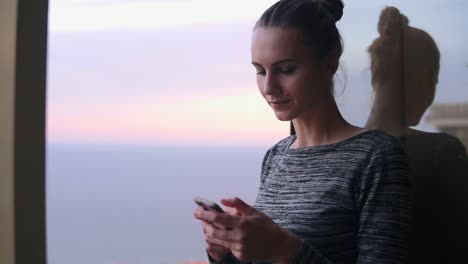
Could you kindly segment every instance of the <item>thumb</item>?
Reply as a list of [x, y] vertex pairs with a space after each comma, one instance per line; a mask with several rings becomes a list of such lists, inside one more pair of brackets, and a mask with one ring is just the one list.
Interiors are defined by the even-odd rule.
[[233, 208], [237, 209], [237, 211], [245, 215], [249, 215], [256, 214], [257, 212], [257, 210], [249, 205], [239, 198], [237, 197], [232, 197], [234, 198], [225, 199], [221, 199], [221, 202], [224, 206]]

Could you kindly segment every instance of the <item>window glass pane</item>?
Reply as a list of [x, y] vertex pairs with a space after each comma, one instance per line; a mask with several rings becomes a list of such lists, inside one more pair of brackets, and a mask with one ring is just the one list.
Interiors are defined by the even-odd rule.
[[[50, 6], [48, 65], [47, 138], [47, 207], [48, 257], [51, 264], [183, 263], [191, 261], [207, 261], [201, 224], [192, 217], [196, 205], [191, 199], [197, 195], [214, 201], [236, 195], [253, 204], [258, 189], [262, 158], [268, 148], [289, 134], [289, 122], [279, 122], [258, 91], [250, 56], [250, 41], [253, 25], [264, 10], [276, 1], [259, 0], [213, 1], [146, 1], [52, 0]], [[409, 19], [409, 26], [427, 32], [434, 40], [440, 53], [440, 66], [434, 89], [411, 90], [415, 83], [421, 84], [424, 78], [404, 82], [405, 91], [413, 91], [406, 99], [430, 98], [423, 102], [413, 101], [403, 108], [404, 114], [417, 107], [411, 128], [431, 132], [445, 132], [457, 138], [444, 152], [432, 152], [449, 158], [468, 145], [468, 55], [466, 34], [462, 34], [468, 26], [468, 20], [464, 13], [468, 6], [464, 1], [452, 1], [450, 5], [441, 1], [366, 1], [346, 1], [343, 18], [337, 24], [344, 40], [344, 52], [335, 82], [336, 99], [343, 116], [354, 125], [365, 126], [371, 114], [375, 112], [384, 125], [391, 123], [391, 118], [377, 108], [375, 86], [368, 49], [379, 35], [377, 28], [381, 11], [387, 6], [395, 6]], [[431, 144], [431, 139], [410, 145], [410, 162], [420, 162], [429, 151], [422, 146]], [[405, 70], [407, 79], [418, 75], [411, 72], [417, 59], [409, 58]], [[382, 56], [384, 65], [393, 65], [387, 58], [397, 58], [399, 53], [394, 56]], [[410, 117], [401, 115], [396, 118], [397, 124]], [[395, 92], [401, 90], [401, 82], [394, 85]], [[438, 155], [431, 163], [444, 162]], [[394, 79], [401, 77], [401, 70], [396, 70]], [[403, 109], [392, 102], [388, 108]], [[447, 183], [447, 191], [456, 181]]]
[[[213, 200], [237, 195], [252, 204], [258, 187], [261, 160], [270, 143], [278, 140], [289, 132], [289, 123], [278, 123], [257, 91], [255, 80], [255, 72], [250, 64], [250, 35], [256, 16], [272, 1], [260, 1], [253, 5], [248, 1], [231, 3], [207, 1], [61, 1], [51, 1], [50, 17], [48, 65], [48, 129], [47, 176], [48, 250], [50, 263], [97, 263], [181, 263], [193, 260], [206, 261], [205, 246], [200, 223], [192, 217], [196, 206], [192, 198], [197, 195]], [[245, 13], [247, 5], [252, 9]]]

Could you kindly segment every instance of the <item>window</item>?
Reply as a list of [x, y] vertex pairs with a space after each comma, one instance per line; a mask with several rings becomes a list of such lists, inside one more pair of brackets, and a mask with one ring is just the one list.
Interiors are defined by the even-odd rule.
[[[198, 195], [214, 200], [237, 195], [252, 204], [258, 187], [261, 161], [266, 150], [289, 133], [289, 124], [278, 122], [257, 91], [254, 70], [250, 64], [250, 39], [252, 27], [261, 12], [276, 1], [144, 1], [52, 0], [50, 6], [48, 63], [47, 136], [47, 237], [49, 264], [163, 263], [172, 264], [206, 260], [200, 224], [191, 216], [195, 206], [191, 198]], [[468, 70], [465, 66], [468, 59], [466, 37], [462, 34], [468, 21], [462, 12], [467, 4], [449, 5], [434, 1], [371, 1], [347, 2], [343, 19], [338, 24], [346, 46], [336, 84], [337, 101], [344, 116], [355, 125], [364, 126], [371, 111], [373, 91], [368, 48], [378, 35], [377, 26], [381, 10], [387, 5], [396, 6], [408, 17], [412, 26], [426, 30], [436, 41], [442, 58], [434, 104], [468, 104]], [[429, 108], [415, 129], [427, 131], [443, 130], [430, 117], [433, 108]], [[452, 134], [454, 128], [444, 130]], [[461, 117], [466, 121], [466, 111]]]
[[0, 191], [0, 263], [9, 264], [31, 263], [46, 264], [45, 248], [45, 167], [45, 84], [47, 25], [47, 1], [36, 1], [26, 4], [25, 1], [7, 0], [0, 2], [0, 33], [3, 43], [0, 50]]
[[195, 205], [192, 199], [197, 195], [216, 200], [227, 196], [236, 195], [252, 203], [258, 187], [261, 161], [269, 145], [289, 133], [289, 123], [278, 123], [257, 91], [254, 70], [250, 63], [250, 34], [257, 15], [273, 1], [234, 1], [228, 4], [224, 1], [61, 1], [51, 1], [50, 12], [48, 62], [47, 155], [47, 184], [48, 248], [49, 264], [97, 263], [181, 263], [193, 260], [206, 260], [203, 237], [199, 222], [192, 217]]

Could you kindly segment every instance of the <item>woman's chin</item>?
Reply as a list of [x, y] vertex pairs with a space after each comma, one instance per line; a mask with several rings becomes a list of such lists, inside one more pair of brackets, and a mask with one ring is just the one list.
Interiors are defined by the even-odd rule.
[[283, 121], [289, 121], [293, 119], [293, 117], [289, 114], [291, 113], [285, 112], [276, 112], [275, 110], [275, 114], [278, 120]]

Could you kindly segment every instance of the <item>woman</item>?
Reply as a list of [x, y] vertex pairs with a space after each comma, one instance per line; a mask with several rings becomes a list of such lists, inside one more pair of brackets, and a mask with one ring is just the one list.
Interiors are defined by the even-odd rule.
[[466, 150], [458, 138], [444, 133], [431, 133], [410, 128], [418, 125], [425, 112], [433, 102], [439, 77], [440, 53], [435, 41], [427, 32], [409, 25], [409, 19], [394, 7], [387, 7], [381, 13], [378, 27], [379, 37], [375, 39], [369, 48], [374, 95], [372, 109], [366, 124], [367, 128], [382, 130], [398, 138], [403, 142], [410, 164], [410, 177], [414, 192], [413, 229], [410, 241], [410, 263], [468, 263], [467, 251], [468, 223], [468, 160]]
[[252, 61], [257, 73], [257, 84], [261, 94], [272, 108], [277, 118], [282, 121], [292, 121], [297, 133], [280, 141], [268, 150], [263, 161], [259, 191], [254, 206], [248, 205], [238, 198], [224, 199], [221, 204], [231, 209], [225, 214], [214, 213], [199, 208], [194, 212], [195, 217], [202, 221], [210, 263], [275, 262], [280, 263], [404, 263], [407, 253], [407, 239], [410, 204], [410, 190], [404, 153], [396, 139], [382, 132], [360, 128], [347, 123], [339, 112], [333, 96], [333, 80], [342, 50], [341, 38], [335, 24], [342, 16], [343, 6], [342, 1], [282, 0], [266, 10], [255, 26], [252, 39]]

